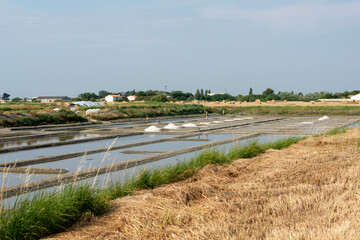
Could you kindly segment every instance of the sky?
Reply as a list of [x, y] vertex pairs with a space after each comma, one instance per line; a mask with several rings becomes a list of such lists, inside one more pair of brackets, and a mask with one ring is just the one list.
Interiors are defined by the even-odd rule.
[[277, 91], [291, 91], [305, 93], [319, 91], [337, 92], [359, 89], [360, 66], [360, 1], [294, 0], [254, 0], [250, 1], [234, 0], [136, 0], [129, 1], [107, 0], [63, 0], [59, 1], [39, 0], [0, 0], [0, 96], [4, 91], [14, 97], [30, 97], [54, 95], [64, 95], [74, 97], [83, 92], [97, 92], [101, 90], [120, 92], [131, 90], [166, 90], [178, 90], [195, 93], [196, 89], [209, 89], [214, 93], [247, 94], [252, 87], [257, 94], [269, 87]]

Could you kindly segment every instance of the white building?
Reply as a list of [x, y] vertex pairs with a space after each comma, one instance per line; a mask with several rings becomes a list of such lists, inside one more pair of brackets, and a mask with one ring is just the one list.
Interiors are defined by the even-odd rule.
[[134, 101], [136, 100], [137, 96], [133, 95], [129, 96], [127, 98], [129, 102]]
[[114, 102], [114, 101], [122, 99], [122, 96], [120, 95], [109, 95], [105, 97], [105, 101], [108, 102]]
[[359, 101], [360, 99], [360, 94], [356, 94], [358, 95], [354, 95], [349, 98], [352, 100]]

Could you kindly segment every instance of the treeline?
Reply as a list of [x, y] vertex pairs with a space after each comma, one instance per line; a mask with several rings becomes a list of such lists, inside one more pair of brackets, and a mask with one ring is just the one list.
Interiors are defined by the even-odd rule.
[[[85, 92], [80, 94], [76, 97], [71, 99], [73, 101], [98, 101], [104, 98], [108, 95], [121, 95], [122, 97], [121, 101], [127, 101], [127, 97], [130, 96], [135, 95], [137, 101], [153, 101], [157, 102], [178, 101], [191, 101], [196, 100], [203, 101], [244, 101], [253, 102], [258, 99], [262, 101], [274, 100], [287, 101], [311, 101], [321, 99], [335, 99], [348, 98], [349, 95], [355, 95], [360, 93], [360, 90], [347, 91], [336, 93], [331, 93], [323, 91], [304, 94], [301, 92], [296, 93], [292, 91], [290, 92], [281, 92], [275, 93], [274, 89], [268, 88], [259, 94], [254, 94], [252, 89], [250, 87], [248, 95], [242, 95], [240, 94], [236, 96], [226, 93], [212, 93], [211, 90], [205, 89], [197, 89], [194, 94], [189, 92], [175, 91], [168, 92], [168, 91], [153, 90], [141, 91], [132, 90], [123, 92], [110, 92], [105, 90], [101, 90], [97, 93], [91, 92]], [[10, 94], [5, 93], [1, 96], [3, 100], [9, 100]], [[23, 99], [17, 97], [12, 99], [13, 102], [23, 101]]]
[[212, 94], [210, 90], [206, 90], [200, 89], [202, 90], [197, 89], [195, 94], [189, 92], [175, 91], [168, 92], [156, 90], [138, 91], [134, 90], [123, 92], [110, 92], [103, 90], [99, 91], [98, 94], [89, 92], [79, 94], [77, 98], [73, 98], [72, 100], [95, 101], [105, 97], [111, 94], [121, 95], [122, 97], [121, 101], [126, 101], [127, 96], [131, 96], [133, 95], [138, 96], [136, 100], [141, 101], [154, 101], [158, 102], [175, 101], [191, 101], [195, 100], [216, 101], [221, 101], [225, 100], [232, 101], [236, 101], [238, 97], [227, 94]]
[[260, 94], [254, 94], [251, 87], [248, 95], [242, 95], [234, 96], [227, 93], [212, 93], [211, 90], [196, 89], [195, 95], [189, 92], [175, 91], [168, 92], [156, 90], [138, 91], [133, 90], [124, 92], [110, 92], [102, 90], [97, 94], [88, 92], [79, 94], [78, 98], [72, 100], [96, 101], [110, 94], [119, 94], [124, 98], [119, 101], [127, 101], [126, 97], [132, 95], [138, 96], [136, 100], [151, 101], [161, 102], [172, 101], [191, 101], [196, 100], [203, 101], [245, 101], [252, 102], [258, 99], [262, 101], [274, 100], [287, 101], [310, 101], [322, 99], [348, 98], [349, 95], [355, 95], [360, 93], [360, 90], [348, 91], [337, 93], [330, 93], [324, 91], [304, 94], [300, 92], [296, 93], [292, 92], [281, 92], [275, 93], [274, 89], [268, 88]]
[[245, 101], [252, 102], [258, 99], [262, 101], [274, 100], [287, 101], [314, 101], [320, 99], [337, 99], [348, 98], [349, 95], [355, 95], [359, 93], [359, 90], [350, 91], [346, 91], [341, 93], [331, 93], [323, 91], [320, 92], [308, 93], [304, 95], [302, 92], [296, 93], [292, 92], [279, 92], [276, 94], [272, 88], [268, 88], [261, 94], [254, 94], [251, 87], [248, 95], [238, 95], [237, 98], [238, 101]]
[[99, 94], [87, 92], [79, 94], [77, 98], [71, 99], [74, 100], [91, 101], [95, 101], [105, 97], [112, 94], [118, 95], [122, 96], [122, 99], [118, 101], [126, 101], [128, 96], [132, 96], [133, 95], [138, 96], [136, 100], [141, 101], [154, 101], [158, 102], [175, 101], [190, 101], [194, 100], [194, 96], [192, 93], [188, 92], [185, 93], [181, 91], [176, 91], [168, 92], [156, 90], [138, 91], [134, 90], [123, 92], [110, 92], [102, 90], [97, 93]]

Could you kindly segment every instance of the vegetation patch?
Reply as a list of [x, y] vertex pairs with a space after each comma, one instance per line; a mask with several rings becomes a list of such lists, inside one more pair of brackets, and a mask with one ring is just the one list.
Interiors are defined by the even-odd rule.
[[146, 103], [132, 103], [128, 105], [117, 105], [111, 106], [105, 110], [98, 114], [91, 115], [91, 118], [97, 120], [111, 120], [129, 118], [146, 118], [146, 116], [150, 117], [169, 116], [187, 115], [194, 114], [200, 114], [206, 111], [211, 112], [211, 109], [197, 104], [181, 104], [183, 105], [176, 104], [156, 102], [148, 102]]
[[334, 129], [329, 131], [324, 134], [326, 135], [335, 135], [339, 134], [346, 133], [348, 129], [346, 128], [343, 128], [339, 129]]
[[67, 123], [86, 122], [87, 120], [86, 118], [82, 117], [71, 111], [63, 110], [58, 111], [60, 112], [46, 114], [38, 113], [32, 114], [28, 116], [16, 116], [11, 119], [8, 119], [8, 118], [0, 120], [0, 126], [5, 127], [33, 126], [48, 124], [63, 124]]

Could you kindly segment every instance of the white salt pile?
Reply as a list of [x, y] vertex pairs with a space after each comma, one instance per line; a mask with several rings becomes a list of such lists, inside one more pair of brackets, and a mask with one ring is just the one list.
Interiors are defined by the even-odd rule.
[[331, 119], [327, 116], [324, 116], [320, 118], [319, 117], [318, 121], [323, 121]]
[[165, 129], [178, 129], [179, 127], [172, 123], [170, 123], [163, 128]]
[[231, 122], [235, 120], [227, 119], [223, 121], [227, 122]]
[[244, 120], [249, 120], [253, 119], [253, 117], [245, 117]]
[[313, 122], [301, 122], [301, 124], [313, 124]]
[[211, 123], [205, 122], [201, 122], [198, 124], [203, 125], [209, 125]]
[[222, 123], [224, 121], [213, 121], [213, 123]]
[[88, 115], [95, 114], [100, 112], [100, 109], [89, 109], [87, 110], [86, 111], [86, 115]]
[[244, 118], [235, 118], [234, 121], [239, 121], [246, 120]]
[[196, 124], [192, 123], [187, 123], [182, 125], [185, 127], [196, 127]]
[[156, 126], [153, 125], [149, 127], [144, 130], [146, 132], [158, 132], [162, 129], [156, 127]]
[[59, 109], [61, 108], [55, 108], [52, 110], [57, 111], [61, 110]]

